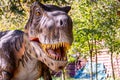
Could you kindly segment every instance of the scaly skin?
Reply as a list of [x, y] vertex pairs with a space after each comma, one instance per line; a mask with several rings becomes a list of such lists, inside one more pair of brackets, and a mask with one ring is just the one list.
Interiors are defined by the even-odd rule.
[[72, 30], [72, 21], [70, 17], [69, 17], [67, 13], [69, 12], [70, 8], [69, 6], [64, 7], [60, 7], [52, 5], [44, 5], [38, 2], [34, 2], [31, 7], [30, 10], [30, 16], [28, 21], [25, 27], [25, 32], [17, 30], [11, 31], [0, 32], [0, 80], [36, 80], [40, 77], [43, 76], [44, 80], [52, 80], [49, 70], [50, 69], [54, 71], [58, 71], [64, 68], [67, 63], [66, 51], [67, 51], [72, 43], [73, 39]]

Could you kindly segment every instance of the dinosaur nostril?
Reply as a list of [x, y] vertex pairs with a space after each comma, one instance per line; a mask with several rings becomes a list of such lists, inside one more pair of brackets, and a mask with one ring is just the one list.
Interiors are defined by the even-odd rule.
[[63, 23], [63, 22], [64, 21], [60, 20], [60, 24], [62, 27]]

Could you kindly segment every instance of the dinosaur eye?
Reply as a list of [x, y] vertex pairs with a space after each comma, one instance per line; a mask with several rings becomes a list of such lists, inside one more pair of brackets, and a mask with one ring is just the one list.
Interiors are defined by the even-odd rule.
[[36, 12], [36, 15], [39, 16], [42, 14], [40, 12]]

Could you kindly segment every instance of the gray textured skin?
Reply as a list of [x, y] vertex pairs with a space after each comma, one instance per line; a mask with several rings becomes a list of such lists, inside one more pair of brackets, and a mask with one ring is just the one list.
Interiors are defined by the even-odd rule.
[[[52, 80], [51, 76], [50, 75], [49, 68], [55, 71], [59, 71], [60, 70], [65, 66], [67, 61], [65, 60], [54, 59], [54, 56], [50, 57], [46, 54], [41, 45], [43, 45], [41, 44], [53, 46], [56, 44], [64, 43], [68, 43], [71, 45], [73, 40], [72, 31], [72, 21], [70, 17], [67, 14], [70, 9], [70, 7], [59, 7], [51, 5], [44, 5], [38, 2], [34, 2], [36, 3], [33, 3], [30, 9], [30, 16], [28, 21], [25, 27], [25, 33], [21, 31], [17, 30], [11, 31], [0, 32], [0, 80], [36, 80], [40, 77], [43, 76], [44, 80]], [[36, 41], [37, 40], [32, 40], [34, 39], [39, 39]], [[30, 38], [34, 38], [31, 40]], [[63, 46], [58, 46], [60, 47], [64, 46], [62, 45]]]

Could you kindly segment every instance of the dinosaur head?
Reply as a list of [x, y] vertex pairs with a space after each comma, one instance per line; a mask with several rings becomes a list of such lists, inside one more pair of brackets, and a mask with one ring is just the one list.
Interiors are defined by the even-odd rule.
[[34, 2], [36, 3], [33, 3], [30, 9], [30, 16], [28, 21], [25, 27], [25, 30], [28, 35], [30, 39], [31, 43], [33, 46], [35, 50], [36, 58], [40, 60], [40, 61], [44, 63], [51, 69], [55, 71], [58, 71], [65, 67], [65, 66], [67, 63], [67, 55], [66, 53], [72, 43], [73, 39], [72, 28], [72, 21], [68, 13], [71, 8], [70, 6], [60, 7], [53, 5], [44, 5], [38, 2]]

